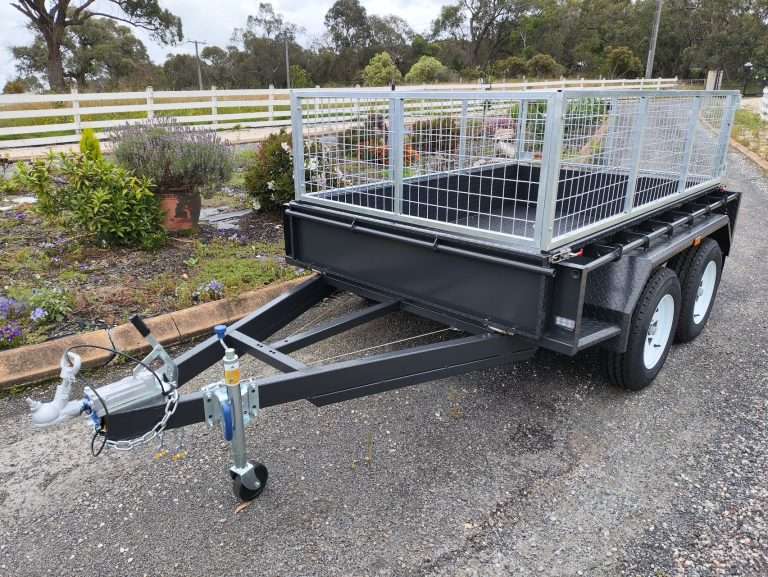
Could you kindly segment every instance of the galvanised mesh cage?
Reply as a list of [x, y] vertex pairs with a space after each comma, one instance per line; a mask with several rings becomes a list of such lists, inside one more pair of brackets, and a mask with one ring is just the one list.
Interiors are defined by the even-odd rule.
[[739, 96], [734, 92], [576, 90], [552, 92], [372, 92], [358, 91], [299, 91], [292, 95], [296, 196], [300, 200], [449, 231], [537, 251], [558, 248], [594, 232], [718, 184], [724, 172], [729, 131]]

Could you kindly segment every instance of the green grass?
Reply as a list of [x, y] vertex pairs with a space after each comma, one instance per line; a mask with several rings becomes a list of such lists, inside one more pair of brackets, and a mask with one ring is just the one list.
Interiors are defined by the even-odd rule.
[[214, 280], [224, 284], [224, 297], [235, 296], [243, 292], [265, 286], [273, 282], [295, 278], [297, 274], [294, 269], [277, 261], [276, 257], [283, 254], [283, 246], [260, 243], [252, 245], [244, 245], [223, 241], [217, 241], [207, 245], [199, 245], [194, 258], [189, 261], [189, 279], [178, 284], [176, 291], [179, 306], [189, 306], [193, 304], [192, 295], [198, 287]]
[[50, 259], [44, 252], [34, 248], [28, 247], [24, 247], [17, 250], [12, 250], [4, 252], [0, 257], [0, 271], [14, 275], [33, 273], [42, 274], [48, 270], [50, 266]]
[[734, 130], [739, 129], [758, 130], [766, 127], [766, 123], [762, 121], [760, 115], [747, 109], [738, 109], [735, 114]]
[[732, 133], [732, 137], [738, 142], [752, 151], [764, 158], [768, 158], [768, 123], [763, 121], [758, 113], [742, 109], [736, 112]]

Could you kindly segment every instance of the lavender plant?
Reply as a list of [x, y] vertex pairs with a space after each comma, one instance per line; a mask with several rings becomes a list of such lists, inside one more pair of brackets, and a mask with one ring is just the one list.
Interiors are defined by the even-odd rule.
[[170, 119], [160, 118], [147, 123], [127, 125], [113, 130], [110, 135], [113, 143], [114, 154], [119, 164], [133, 171], [136, 176], [150, 178], [159, 191], [168, 190], [195, 192], [213, 186], [229, 179], [233, 165], [233, 153], [226, 143], [211, 129], [187, 126]]

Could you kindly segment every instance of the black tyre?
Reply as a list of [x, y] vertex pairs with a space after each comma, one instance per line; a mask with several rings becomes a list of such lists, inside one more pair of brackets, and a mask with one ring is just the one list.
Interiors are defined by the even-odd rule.
[[239, 476], [233, 476], [233, 492], [236, 497], [242, 501], [250, 501], [258, 497], [263, 491], [266, 485], [268, 478], [268, 471], [265, 465], [259, 462], [250, 462], [254, 466], [254, 470], [256, 477], [259, 481], [259, 487], [254, 489], [248, 487], [243, 484]]
[[681, 304], [681, 290], [677, 275], [669, 268], [661, 268], [654, 273], [647, 283], [636, 306], [630, 325], [627, 349], [622, 353], [604, 351], [604, 363], [608, 379], [613, 384], [629, 390], [637, 391], [646, 387], [653, 381], [665, 362], [675, 334]]
[[674, 257], [668, 262], [667, 267], [675, 271], [682, 286], [683, 280], [686, 276], [691, 262], [697, 251], [697, 247], [690, 247]]
[[723, 263], [723, 255], [718, 243], [714, 240], [709, 238], [703, 240], [693, 254], [684, 276], [680, 276], [682, 297], [680, 315], [676, 333], [676, 341], [681, 342], [689, 342], [695, 339], [703, 330], [709, 318], [716, 296], [721, 276]]

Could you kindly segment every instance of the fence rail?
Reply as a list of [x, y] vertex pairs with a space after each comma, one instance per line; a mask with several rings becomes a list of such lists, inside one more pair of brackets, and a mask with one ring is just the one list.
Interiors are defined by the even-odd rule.
[[[77, 142], [83, 129], [90, 128], [98, 132], [129, 123], [141, 122], [160, 116], [173, 118], [182, 123], [209, 125], [217, 129], [287, 127], [291, 124], [290, 91], [286, 89], [255, 89], [171, 91], [155, 91], [150, 87], [143, 91], [108, 93], [80, 93], [76, 88], [67, 94], [28, 94], [0, 96], [0, 149], [51, 145]], [[556, 88], [646, 89], [661, 90], [678, 86], [678, 78], [658, 78], [654, 79], [564, 79], [549, 81], [482, 84], [449, 84], [410, 86], [403, 89], [410, 91], [502, 90], [531, 91]], [[343, 88], [334, 90], [347, 93], [358, 89]], [[359, 91], [386, 89], [382, 87], [377, 89], [366, 88]]]

